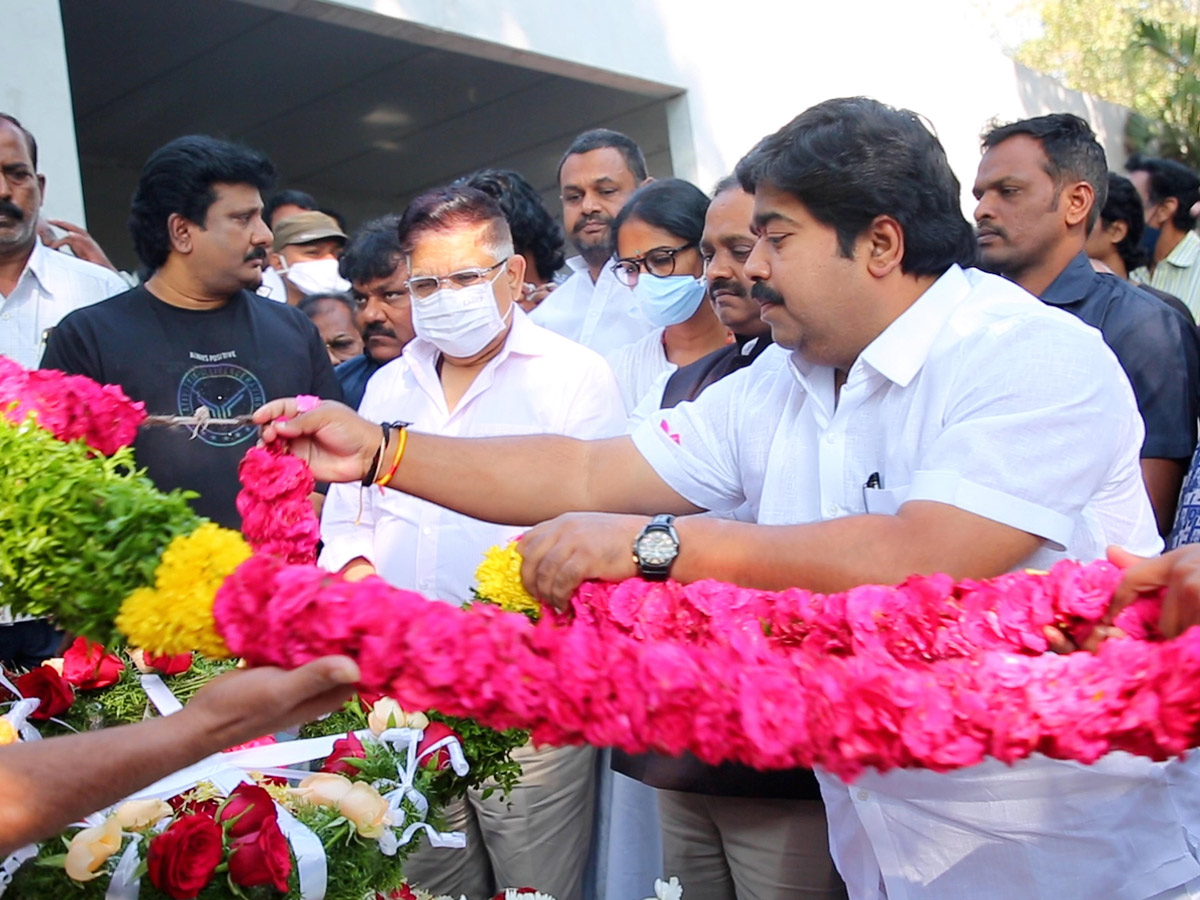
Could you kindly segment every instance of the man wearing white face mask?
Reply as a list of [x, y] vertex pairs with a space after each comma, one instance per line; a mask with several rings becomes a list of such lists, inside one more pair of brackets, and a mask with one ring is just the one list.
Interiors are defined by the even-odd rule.
[[[415, 338], [370, 380], [358, 412], [373, 421], [404, 420], [414, 431], [459, 436], [509, 435], [545, 433], [584, 438], [611, 437], [624, 431], [624, 412], [614, 375], [599, 354], [532, 323], [515, 302], [525, 281], [525, 260], [514, 254], [510, 230], [495, 200], [475, 188], [460, 186], [433, 190], [414, 200], [398, 227], [406, 259]], [[526, 748], [516, 751], [525, 774], [511, 797], [471, 795], [446, 809], [449, 826], [468, 833], [468, 849], [434, 850], [424, 848], [408, 860], [406, 874], [434, 893], [489, 897], [508, 884], [535, 884], [557, 897], [579, 897], [591, 839], [595, 751], [589, 748]], [[373, 489], [369, 483], [387, 484], [403, 453], [381, 460], [367, 486], [331, 486], [322, 517], [323, 566], [355, 578], [375, 573], [398, 587], [419, 591], [432, 599], [460, 604], [470, 599], [475, 570], [487, 548], [514, 539], [523, 529], [473, 519], [411, 496]], [[393, 421], [384, 431], [410, 427]]]
[[312, 294], [349, 291], [350, 284], [338, 274], [338, 258], [347, 238], [332, 216], [316, 211], [306, 211], [278, 221], [274, 229], [272, 249], [269, 259], [270, 265], [281, 277], [286, 288], [287, 302], [296, 306], [304, 297]]
[[699, 250], [709, 200], [695, 185], [673, 178], [651, 182], [638, 189], [613, 222], [618, 256], [612, 267], [618, 280], [631, 287], [645, 317], [658, 328], [642, 339], [614, 352], [608, 358], [619, 381], [627, 413], [631, 412], [661, 376], [721, 348], [733, 338], [717, 317], [713, 305], [705, 301], [707, 287], [703, 277], [703, 260]]

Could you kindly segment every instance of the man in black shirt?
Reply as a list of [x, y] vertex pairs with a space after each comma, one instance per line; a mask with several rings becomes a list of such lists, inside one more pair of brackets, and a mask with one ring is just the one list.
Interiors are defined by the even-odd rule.
[[1200, 336], [1180, 314], [1112, 275], [1094, 272], [1084, 251], [1087, 236], [1105, 203], [1108, 172], [1105, 154], [1086, 122], [1070, 114], [1051, 114], [995, 128], [982, 137], [984, 152], [975, 183], [977, 235], [982, 267], [1010, 279], [1048, 303], [1073, 314], [1099, 330], [1128, 375], [1146, 431], [1141, 457], [1142, 472], [1162, 535], [1170, 531], [1182, 480], [1197, 439], [1196, 427], [1200, 381]]
[[335, 370], [347, 405], [357, 409], [362, 400], [368, 380], [383, 365], [400, 356], [403, 349], [414, 336], [409, 291], [407, 285], [408, 271], [399, 241], [399, 216], [389, 214], [366, 224], [352, 234], [339, 259], [339, 274], [352, 283], [351, 296], [355, 312], [355, 323], [363, 337], [364, 349], [362, 354], [339, 365]]
[[[261, 191], [272, 185], [274, 166], [256, 151], [205, 136], [178, 137], [150, 155], [133, 197], [130, 224], [135, 249], [148, 277], [140, 287], [67, 315], [50, 337], [41, 365], [119, 385], [151, 414], [193, 416], [205, 408], [213, 418], [234, 418], [249, 414], [266, 399], [303, 393], [340, 400], [341, 392], [317, 330], [301, 311], [251, 294], [260, 285], [271, 233], [263, 221]], [[133, 445], [138, 460], [161, 490], [181, 488], [198, 493], [192, 504], [197, 512], [228, 528], [241, 527], [236, 505], [238, 463], [258, 437], [255, 425], [204, 426], [195, 435], [187, 428], [144, 427]]]

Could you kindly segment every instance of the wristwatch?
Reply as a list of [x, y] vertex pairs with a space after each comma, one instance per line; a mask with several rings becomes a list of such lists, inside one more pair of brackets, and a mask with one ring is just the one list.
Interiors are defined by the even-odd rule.
[[678, 534], [673, 526], [674, 515], [661, 514], [655, 516], [640, 532], [633, 545], [633, 558], [643, 578], [647, 580], [660, 581], [666, 580], [672, 565], [679, 553], [680, 545]]

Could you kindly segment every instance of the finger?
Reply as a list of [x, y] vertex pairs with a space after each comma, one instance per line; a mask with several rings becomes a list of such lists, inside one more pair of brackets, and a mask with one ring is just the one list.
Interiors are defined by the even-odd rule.
[[1054, 626], [1044, 626], [1043, 632], [1049, 644], [1049, 649], [1053, 652], [1060, 654], [1067, 654], [1075, 652], [1078, 648], [1061, 630]]
[[589, 574], [588, 570], [587, 559], [578, 553], [573, 553], [563, 561], [555, 574], [550, 597], [551, 604], [559, 611], [564, 611], [569, 608], [574, 595], [578, 588]]
[[48, 219], [49, 224], [53, 225], [61, 229], [77, 234], [86, 234], [86, 231], [80, 226], [64, 220], [60, 220]]
[[70, 236], [66, 236], [66, 237], [44, 242], [47, 247], [54, 250], [59, 250], [64, 246], [70, 246]]
[[294, 417], [298, 411], [297, 401], [293, 396], [270, 401], [257, 409], [253, 414], [252, 419], [257, 424], [263, 425], [283, 417]]
[[1132, 553], [1117, 545], [1110, 545], [1107, 549], [1107, 558], [1110, 563], [1123, 570], [1126, 570], [1152, 557], [1143, 557]]
[[1142, 560], [1125, 570], [1123, 578], [1116, 590], [1108, 612], [1109, 617], [1114, 616], [1142, 595], [1159, 589], [1166, 585], [1171, 571], [1177, 560], [1176, 551], [1162, 556]]

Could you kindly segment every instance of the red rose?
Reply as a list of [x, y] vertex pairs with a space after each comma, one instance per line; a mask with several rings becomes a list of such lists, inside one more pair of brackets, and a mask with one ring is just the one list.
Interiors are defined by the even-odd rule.
[[211, 818], [198, 814], [193, 814], [178, 819], [166, 830], [150, 841], [147, 850], [147, 870], [151, 883], [174, 900], [192, 900], [210, 883], [223, 855], [223, 835], [221, 827]]
[[252, 835], [267, 825], [275, 823], [276, 813], [274, 802], [269, 794], [261, 787], [247, 783], [240, 783], [231, 794], [218, 813], [217, 821], [227, 826], [230, 837], [234, 839]]
[[83, 637], [78, 637], [63, 655], [63, 677], [79, 690], [93, 690], [108, 687], [116, 683], [125, 667], [119, 658], [112, 654], [105, 653], [103, 645], [91, 642]]
[[161, 655], [145, 652], [143, 656], [143, 660], [146, 666], [154, 669], [163, 675], [172, 676], [184, 673], [191, 667], [193, 660], [193, 654], [189, 652], [175, 655]]
[[350, 733], [334, 743], [332, 752], [326, 759], [321, 768], [320, 772], [340, 774], [349, 777], [353, 777], [361, 772], [361, 768], [351, 763], [343, 762], [348, 759], [365, 759], [366, 755], [364, 747], [358, 737], [354, 733]]
[[32, 720], [45, 720], [66, 712], [73, 704], [75, 696], [71, 685], [51, 667], [42, 665], [36, 667], [28, 673], [16, 679], [15, 684], [22, 696], [28, 699], [36, 698], [42, 701], [39, 706], [30, 716]]
[[268, 822], [256, 833], [233, 841], [229, 859], [229, 873], [234, 883], [243, 887], [251, 887], [271, 884], [279, 892], [286, 893], [292, 869], [292, 861], [287, 841], [275, 821]]
[[444, 770], [450, 766], [450, 755], [448, 746], [443, 746], [428, 756], [424, 756], [430, 746], [447, 737], [453, 737], [462, 741], [455, 732], [443, 723], [439, 722], [431, 722], [424, 730], [422, 738], [417, 747], [417, 754], [419, 762], [422, 767], [429, 765], [430, 760], [434, 761], [435, 766], [438, 771]]
[[373, 708], [376, 702], [384, 696], [382, 693], [378, 692], [364, 690], [360, 690], [358, 694], [358, 699], [363, 712], [369, 714]]
[[377, 893], [377, 900], [418, 900], [417, 896], [409, 885], [406, 883], [395, 889], [389, 894], [385, 895], [381, 893]]

